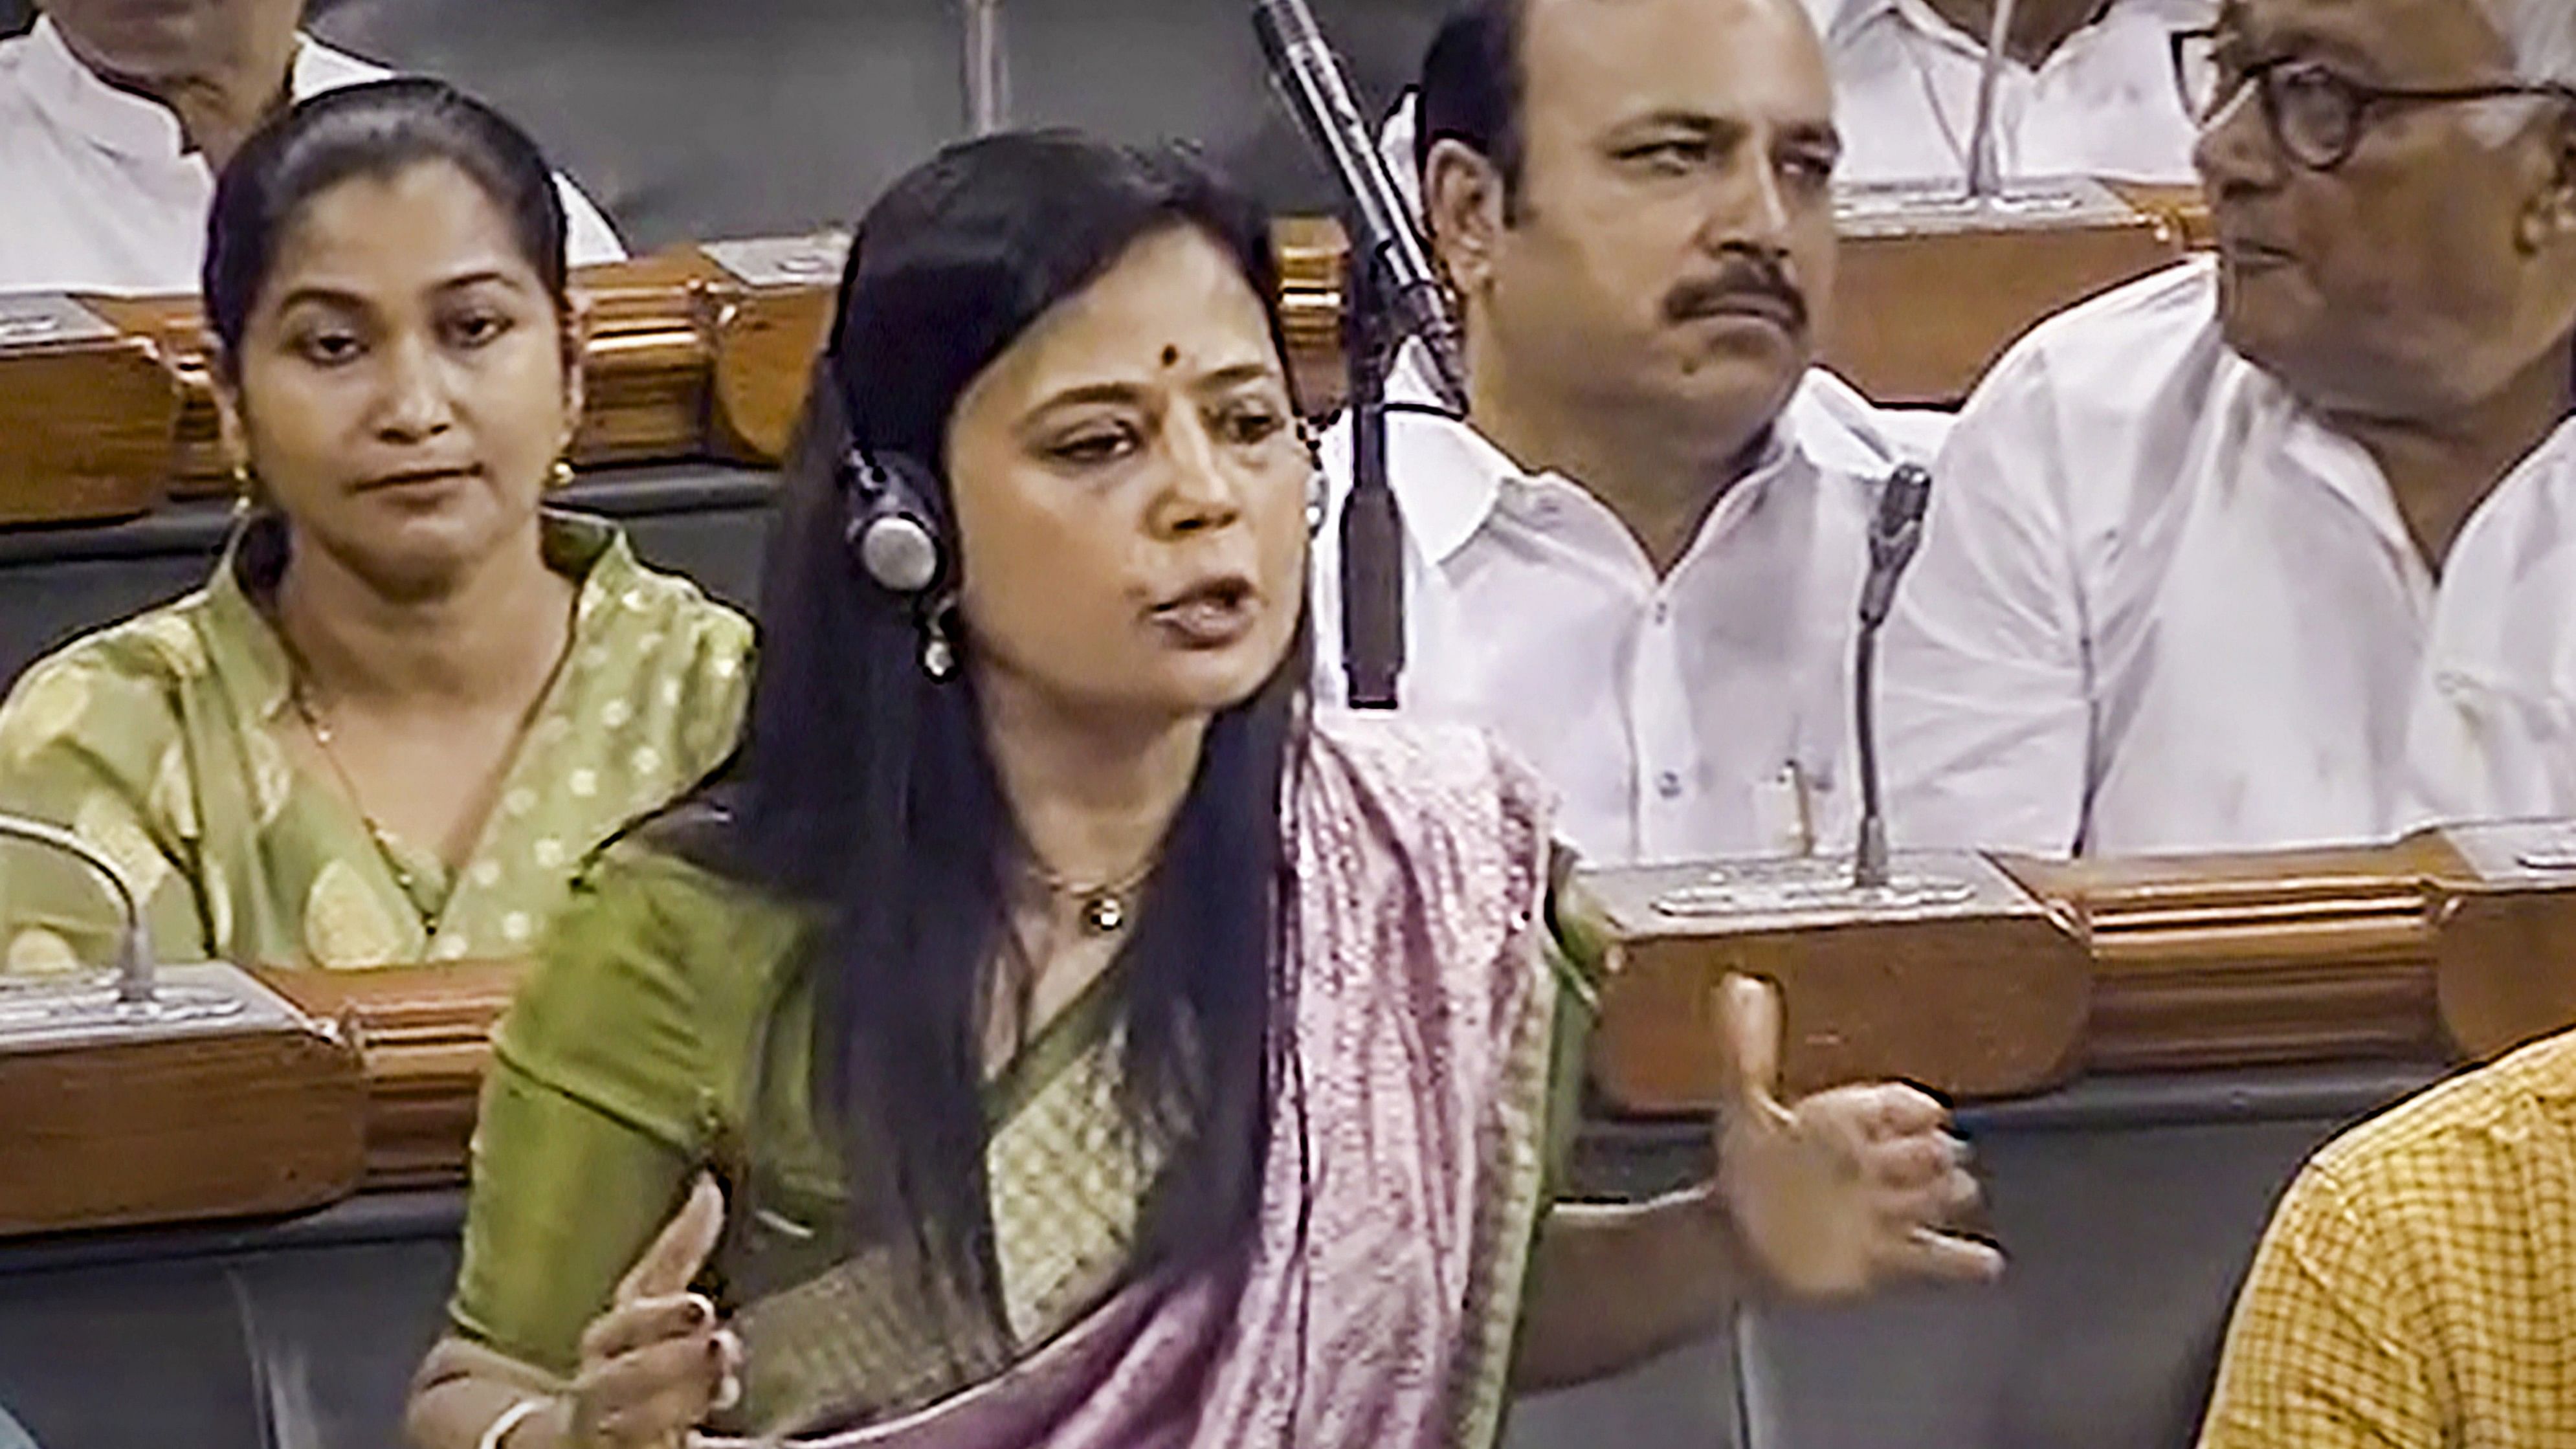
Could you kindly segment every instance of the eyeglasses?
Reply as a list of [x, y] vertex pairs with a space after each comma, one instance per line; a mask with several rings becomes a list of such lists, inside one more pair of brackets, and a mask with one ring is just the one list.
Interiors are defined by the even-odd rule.
[[2247, 85], [2253, 84], [2266, 125], [2283, 151], [2299, 164], [2316, 171], [2333, 171], [2349, 161], [2377, 112], [2408, 106], [2473, 103], [2520, 97], [2576, 102], [2576, 89], [2557, 84], [2508, 82], [2465, 87], [2418, 89], [2381, 87], [2352, 79], [2323, 64], [2286, 55], [2247, 66], [2215, 26], [2174, 32], [2171, 38], [2173, 70], [2187, 112], [2205, 129], [2238, 100]]

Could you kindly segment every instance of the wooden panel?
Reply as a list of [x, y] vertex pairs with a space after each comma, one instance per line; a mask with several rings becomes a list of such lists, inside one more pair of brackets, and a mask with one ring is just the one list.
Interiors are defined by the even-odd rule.
[[2215, 245], [2214, 227], [2205, 194], [2199, 185], [2156, 185], [2111, 182], [2111, 189], [2141, 210], [2153, 216], [2166, 225], [2184, 248], [2194, 251], [2208, 250]]
[[1894, 924], [1851, 924], [1764, 933], [1722, 941], [1669, 937], [1628, 944], [1594, 1048], [1595, 1077], [1612, 1099], [1634, 1111], [1670, 1113], [1712, 1102], [1725, 1065], [1717, 1045], [1713, 988], [1730, 971], [1774, 981], [1783, 995], [1783, 1080], [1800, 1093], [1862, 1077], [1898, 1077], [1964, 1097], [1993, 1097], [2037, 1090], [2072, 1076], [2085, 1022], [2086, 990], [2080, 953], [2046, 921], [1985, 919], [1925, 931]]
[[725, 283], [711, 290], [707, 298], [716, 347], [709, 447], [719, 457], [773, 466], [786, 457], [832, 322], [833, 291], [815, 287], [748, 287]]
[[[1791, 1054], [1801, 1081], [1903, 1076], [1974, 1096], [2035, 1090], [2061, 1080], [2072, 1064], [2091, 1074], [2378, 1058], [2482, 1059], [2576, 1024], [2576, 855], [2567, 868], [2502, 870], [2466, 859], [2453, 832], [2431, 832], [2378, 848], [2073, 862], [2002, 858], [1996, 863], [2043, 908], [2058, 946], [1993, 913], [1949, 919], [1894, 919], [1858, 927], [1848, 914], [1729, 939], [1631, 913], [1607, 927], [1628, 967], [1610, 990], [1600, 1037], [1603, 1083], [1622, 1106], [1650, 1112], [1704, 1106], [1715, 1075], [1707, 1022], [1709, 984], [1725, 969], [1748, 970], [1781, 981], [1793, 1013]], [[2073, 1035], [2060, 1051], [2058, 996], [2042, 1011], [2021, 993], [2053, 991], [2054, 975], [2033, 965], [2062, 948], [2086, 983]]]
[[698, 293], [717, 271], [693, 248], [622, 263], [583, 269], [575, 278], [576, 296], [585, 307], [584, 416], [571, 455], [583, 467], [689, 458], [703, 453], [713, 372], [713, 337]]
[[2382, 849], [2064, 862], [2010, 859], [2005, 868], [2064, 913], [2093, 961], [2095, 995], [2085, 1054], [2090, 1068], [2111, 1071], [2246, 1065], [2436, 1051], [2442, 1045], [2434, 993], [2432, 875], [2461, 865], [2439, 837], [2427, 836]]
[[179, 413], [165, 453], [156, 463], [169, 492], [177, 497], [205, 496], [233, 491], [234, 485], [222, 449], [209, 360], [216, 347], [195, 296], [149, 297], [91, 296], [82, 301], [146, 345], [161, 362], [178, 397]]
[[1340, 223], [1329, 217], [1290, 217], [1274, 227], [1274, 243], [1280, 267], [1282, 324], [1289, 348], [1288, 361], [1302, 409], [1312, 417], [1326, 417], [1339, 411], [1349, 391], [1342, 333], [1348, 242]]
[[[1594, 1043], [1595, 1076], [1612, 1100], [1634, 1111], [1696, 1110], [1710, 1102], [1725, 1070], [1714, 1029], [1714, 988], [1729, 971], [1755, 975], [1778, 985], [1784, 1007], [1783, 1079], [1799, 1091], [1870, 1075], [1901, 1076], [1964, 1097], [2032, 1091], [2067, 1078], [2077, 1067], [2091, 990], [2084, 953], [2060, 921], [2008, 877], [1971, 857], [1909, 863], [1906, 870], [1946, 875], [1970, 886], [1969, 898], [1922, 913], [1878, 915], [1839, 906], [1778, 914], [1694, 912], [1674, 904], [1717, 876], [1711, 868], [1682, 866], [1586, 871], [1572, 893], [1578, 936], [1615, 942], [1607, 999]], [[1773, 867], [1752, 863], [1723, 869], [1761, 889]]]
[[1949, 405], [1961, 400], [2014, 340], [2049, 315], [2180, 260], [2180, 240], [2157, 218], [2139, 212], [2122, 221], [2059, 226], [1983, 227], [1953, 233], [1845, 238], [1832, 319], [1819, 359], [1874, 400], [1889, 405]]
[[75, 335], [80, 320], [70, 299], [47, 298], [42, 316], [31, 301], [0, 327], [0, 524], [140, 515], [158, 505], [166, 491], [166, 468], [179, 411], [178, 391], [149, 340], [125, 336], [98, 338]]
[[281, 1019], [252, 1028], [46, 1048], [10, 1047], [0, 1058], [0, 1235], [284, 1212], [322, 1205], [355, 1190], [363, 1165], [363, 1086], [355, 1051], [310, 1021]]
[[2435, 975], [2441, 1016], [2451, 1046], [2469, 1060], [2487, 1060], [2576, 1023], [2576, 891], [2528, 892], [2474, 888], [2464, 884], [2444, 891], [2435, 956]]
[[355, 972], [279, 968], [260, 972], [261, 978], [317, 1019], [332, 1022], [363, 1062], [366, 1095], [365, 1180], [369, 1188], [447, 1184], [464, 1181], [480, 1083], [490, 1056], [489, 1034], [526, 971], [522, 963], [461, 963]]

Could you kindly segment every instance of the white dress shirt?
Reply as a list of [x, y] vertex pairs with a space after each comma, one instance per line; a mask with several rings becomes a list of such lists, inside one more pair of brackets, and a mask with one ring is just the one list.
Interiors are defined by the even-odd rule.
[[[1841, 848], [1857, 816], [1847, 739], [1850, 647], [1877, 486], [1908, 453], [1877, 425], [1875, 410], [1842, 382], [1820, 371], [1809, 375], [1778, 422], [1763, 461], [1725, 494], [1678, 565], [1661, 579], [1629, 529], [1600, 500], [1560, 474], [1530, 475], [1466, 423], [1401, 411], [1389, 416], [1389, 477], [1404, 517], [1407, 661], [1399, 692], [1403, 708], [1486, 725], [1537, 768], [1561, 798], [1560, 832], [1595, 863], [1638, 863]], [[1313, 577], [1318, 697], [1343, 700], [1338, 525], [1350, 474], [1347, 420], [1325, 440], [1332, 505], [1317, 541]], [[1400, 370], [1390, 395], [1426, 405], [1430, 395], [1410, 366]]]
[[[77, 59], [48, 19], [40, 19], [29, 33], [0, 42], [0, 292], [53, 290], [119, 293], [191, 293], [197, 290], [214, 177], [203, 156], [189, 148], [175, 113], [156, 102], [106, 84]], [[392, 74], [307, 38], [300, 40], [290, 83], [297, 99]], [[559, 177], [573, 265], [619, 260], [625, 253], [608, 221], [573, 185]]]
[[[1996, 105], [1997, 157], [2006, 176], [2078, 175], [2154, 183], [2188, 183], [2196, 179], [2190, 156], [2197, 133], [2180, 97], [2172, 62], [2171, 33], [2212, 24], [2216, 0], [2112, 0], [2101, 18], [2071, 34], [2036, 70], [2008, 59], [2001, 74]], [[1983, 38], [1961, 31], [1921, 0], [1806, 0], [1827, 47], [1836, 93], [1837, 122], [1845, 148], [1839, 178], [1852, 182], [1964, 178], [1983, 62]]]
[[2215, 265], [2201, 259], [2146, 279], [2046, 323], [2007, 355], [1971, 400], [1942, 456], [1925, 542], [1886, 634], [1886, 727], [1893, 832], [1899, 843], [2001, 846], [2057, 854], [2256, 848], [2382, 839], [2434, 821], [2576, 813], [2576, 426], [2559, 429], [2498, 486], [2460, 532], [2438, 580], [2424, 563], [2375, 459], [2223, 343], [2217, 323]]

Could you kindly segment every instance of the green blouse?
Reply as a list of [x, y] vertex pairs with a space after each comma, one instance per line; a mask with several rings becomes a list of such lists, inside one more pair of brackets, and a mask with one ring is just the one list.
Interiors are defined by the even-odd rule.
[[[811, 921], [790, 907], [639, 841], [617, 844], [576, 887], [534, 974], [497, 1031], [475, 1139], [472, 1198], [451, 1318], [461, 1335], [558, 1377], [576, 1368], [580, 1334], [704, 1168], [716, 1171], [728, 1188], [728, 1220], [710, 1272], [730, 1312], [825, 1277], [850, 1256], [849, 1198], [838, 1149], [820, 1134], [807, 1086], [813, 1011], [810, 976], [798, 969]], [[997, 1126], [1066, 1077], [1112, 1014], [1097, 986], [1048, 1026], [992, 1085], [989, 1106]], [[1561, 952], [1552, 1060], [1551, 1163], [1560, 1164], [1573, 1127], [1593, 992]], [[794, 1382], [751, 1385], [753, 1422], [801, 1391]], [[995, 1159], [996, 1229], [1009, 1233], [1004, 1214], [1017, 1164]], [[1055, 1230], [1048, 1218], [1081, 1209], [1059, 1192], [1053, 1210], [1024, 1219], [1033, 1235]], [[899, 1337], [910, 1326], [877, 1319], [849, 1331]], [[1005, 1266], [1046, 1253], [1001, 1242]], [[1560, 927], [1559, 942], [1583, 949]]]
[[[748, 622], [686, 581], [641, 567], [615, 528], [595, 519], [548, 514], [541, 539], [548, 565], [580, 586], [568, 656], [517, 751], [482, 837], [461, 869], [369, 825], [336, 779], [299, 765], [283, 744], [293, 726], [288, 655], [261, 604], [284, 565], [282, 524], [254, 519], [202, 590], [79, 640], [30, 668], [0, 706], [0, 809], [58, 822], [105, 852], [143, 903], [161, 957], [345, 968], [526, 955], [563, 904], [575, 866], [622, 825], [695, 783], [733, 748], [746, 700], [753, 633]], [[69, 863], [0, 841], [0, 972], [60, 972], [111, 960], [113, 914], [95, 881]]]

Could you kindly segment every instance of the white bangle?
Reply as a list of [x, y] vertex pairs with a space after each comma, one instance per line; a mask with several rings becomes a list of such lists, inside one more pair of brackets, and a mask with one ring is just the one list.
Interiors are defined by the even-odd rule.
[[478, 1441], [477, 1449], [502, 1449], [507, 1438], [514, 1430], [549, 1406], [550, 1400], [539, 1398], [522, 1399], [505, 1410], [494, 1419]]

